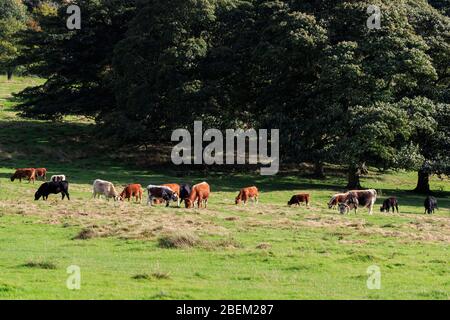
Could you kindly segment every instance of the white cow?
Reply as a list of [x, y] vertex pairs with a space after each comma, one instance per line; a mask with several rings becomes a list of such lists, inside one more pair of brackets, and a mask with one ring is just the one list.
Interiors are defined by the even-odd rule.
[[113, 198], [115, 202], [116, 201], [120, 200], [120, 196], [118, 192], [116, 190], [113, 184], [113, 183], [106, 181], [98, 179], [94, 181], [93, 186], [93, 196], [94, 200], [98, 195], [99, 199], [101, 195], [104, 195], [108, 202], [110, 198]]
[[66, 176], [64, 175], [53, 175], [50, 180], [50, 181], [57, 182], [62, 181], [66, 181]]

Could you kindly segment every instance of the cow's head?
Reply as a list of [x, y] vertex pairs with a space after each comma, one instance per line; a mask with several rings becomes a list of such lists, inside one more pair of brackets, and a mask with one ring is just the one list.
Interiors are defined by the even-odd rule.
[[38, 190], [35, 194], [35, 201], [38, 201], [41, 197], [42, 195], [40, 191]]
[[188, 198], [186, 198], [185, 201], [185, 207], [188, 208], [192, 208], [193, 206], [193, 204], [194, 202]]
[[241, 201], [240, 197], [239, 196], [235, 198], [235, 204], [238, 205]]
[[345, 203], [341, 203], [338, 205], [340, 214], [345, 214], [349, 212], [350, 208], [350, 206]]
[[14, 174], [10, 179], [12, 183], [13, 181], [14, 183], [15, 178]]

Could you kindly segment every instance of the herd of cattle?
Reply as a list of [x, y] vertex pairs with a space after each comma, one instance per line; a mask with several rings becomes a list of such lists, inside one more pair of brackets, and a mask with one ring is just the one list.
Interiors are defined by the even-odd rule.
[[[167, 208], [172, 202], [177, 202], [178, 207], [184, 202], [186, 208], [199, 207], [207, 207], [208, 201], [211, 191], [209, 184], [206, 181], [193, 186], [186, 184], [175, 184], [151, 185], [147, 186], [147, 204], [150, 206], [157, 204], [165, 203]], [[329, 209], [337, 207], [340, 213], [345, 214], [354, 209], [356, 214], [358, 208], [368, 208], [370, 214], [372, 214], [374, 205], [377, 199], [377, 191], [373, 189], [368, 190], [353, 190], [345, 193], [334, 194], [328, 204]], [[142, 202], [143, 194], [143, 190], [140, 184], [128, 184], [121, 193], [117, 192], [113, 183], [98, 179], [93, 182], [93, 199], [103, 195], [106, 199], [113, 199], [116, 201], [121, 201], [135, 199], [136, 202]], [[42, 198], [47, 201], [49, 194], [62, 194], [62, 200], [66, 197], [70, 201], [69, 190], [69, 183], [66, 179], [66, 175], [52, 175], [49, 182], [44, 182], [35, 193], [35, 200]], [[39, 178], [46, 180], [47, 174], [47, 169], [43, 168], [26, 168], [22, 169], [17, 169], [11, 179], [11, 181], [26, 179], [30, 182], [33, 182]], [[253, 186], [241, 189], [235, 200], [236, 205], [250, 201], [258, 204], [259, 196], [259, 192], [258, 188]], [[394, 197], [390, 197], [384, 201], [380, 209], [381, 212], [399, 211], [398, 200]], [[302, 202], [309, 206], [311, 197], [309, 193], [294, 195], [288, 203], [289, 206], [295, 205], [299, 206]], [[424, 201], [425, 213], [433, 214], [434, 210], [438, 208], [436, 198], [429, 196]]]

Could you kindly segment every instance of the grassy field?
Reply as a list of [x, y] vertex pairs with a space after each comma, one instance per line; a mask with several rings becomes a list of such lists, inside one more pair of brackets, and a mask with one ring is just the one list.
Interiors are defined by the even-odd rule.
[[[416, 174], [412, 172], [371, 173], [363, 179], [364, 186], [378, 189], [382, 195], [372, 217], [363, 209], [356, 215], [342, 216], [326, 207], [329, 197], [345, 185], [345, 178], [331, 171], [325, 180], [315, 180], [301, 174], [284, 174], [274, 177], [245, 174], [187, 172], [163, 168], [144, 169], [104, 148], [101, 142], [93, 140], [93, 125], [88, 122], [71, 119], [62, 123], [24, 120], [16, 116], [10, 94], [38, 80], [16, 78], [12, 83], [0, 77], [0, 299], [450, 299], [449, 257], [450, 229], [450, 182], [433, 177], [432, 188], [437, 191], [440, 210], [433, 216], [423, 215], [423, 196], [408, 192], [415, 186]], [[208, 210], [155, 207], [149, 209], [145, 204], [108, 202], [104, 200], [91, 200], [91, 182], [97, 178], [113, 181], [119, 188], [128, 183], [155, 184], [171, 182], [197, 182], [208, 180], [213, 192]], [[70, 182], [71, 201], [61, 201], [59, 196], [51, 196], [48, 202], [32, 200], [39, 183], [11, 182], [9, 178], [15, 167], [47, 167], [51, 174], [66, 174]], [[232, 203], [239, 187], [257, 185], [262, 193], [259, 205], [236, 206]], [[286, 204], [291, 195], [300, 191], [312, 193], [312, 207], [288, 208]], [[401, 214], [380, 213], [378, 209], [381, 200], [393, 194], [399, 198]], [[81, 290], [71, 290], [66, 287], [67, 269], [71, 264], [81, 268]], [[372, 291], [367, 286], [367, 268], [378, 265], [381, 272], [381, 289]]]

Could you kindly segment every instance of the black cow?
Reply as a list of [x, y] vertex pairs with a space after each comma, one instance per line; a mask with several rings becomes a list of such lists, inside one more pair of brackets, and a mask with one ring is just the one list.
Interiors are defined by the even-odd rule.
[[425, 214], [433, 214], [435, 209], [438, 209], [437, 200], [435, 197], [429, 196], [425, 199], [424, 205], [425, 209]]
[[42, 196], [43, 200], [47, 200], [50, 193], [51, 194], [57, 194], [62, 193], [62, 201], [67, 195], [67, 199], [70, 200], [69, 194], [68, 189], [69, 191], [69, 183], [66, 181], [57, 181], [59, 182], [49, 181], [51, 182], [46, 182], [41, 185], [35, 194], [35, 199], [36, 201], [40, 199]]
[[192, 188], [191, 185], [187, 184], [182, 184], [180, 188], [180, 200], [182, 201], [190, 196]]
[[380, 211], [383, 212], [390, 212], [391, 207], [394, 214], [396, 209], [398, 214], [399, 213], [398, 202], [396, 197], [390, 197], [384, 201], [382, 206], [380, 207]]
[[170, 201], [178, 201], [178, 197], [176, 193], [171, 189], [169, 187], [161, 186], [150, 185], [147, 187], [148, 195], [148, 200], [147, 205], [152, 206], [154, 198], [155, 199], [160, 199], [162, 198], [165, 202], [166, 200], [166, 207], [170, 206]]

